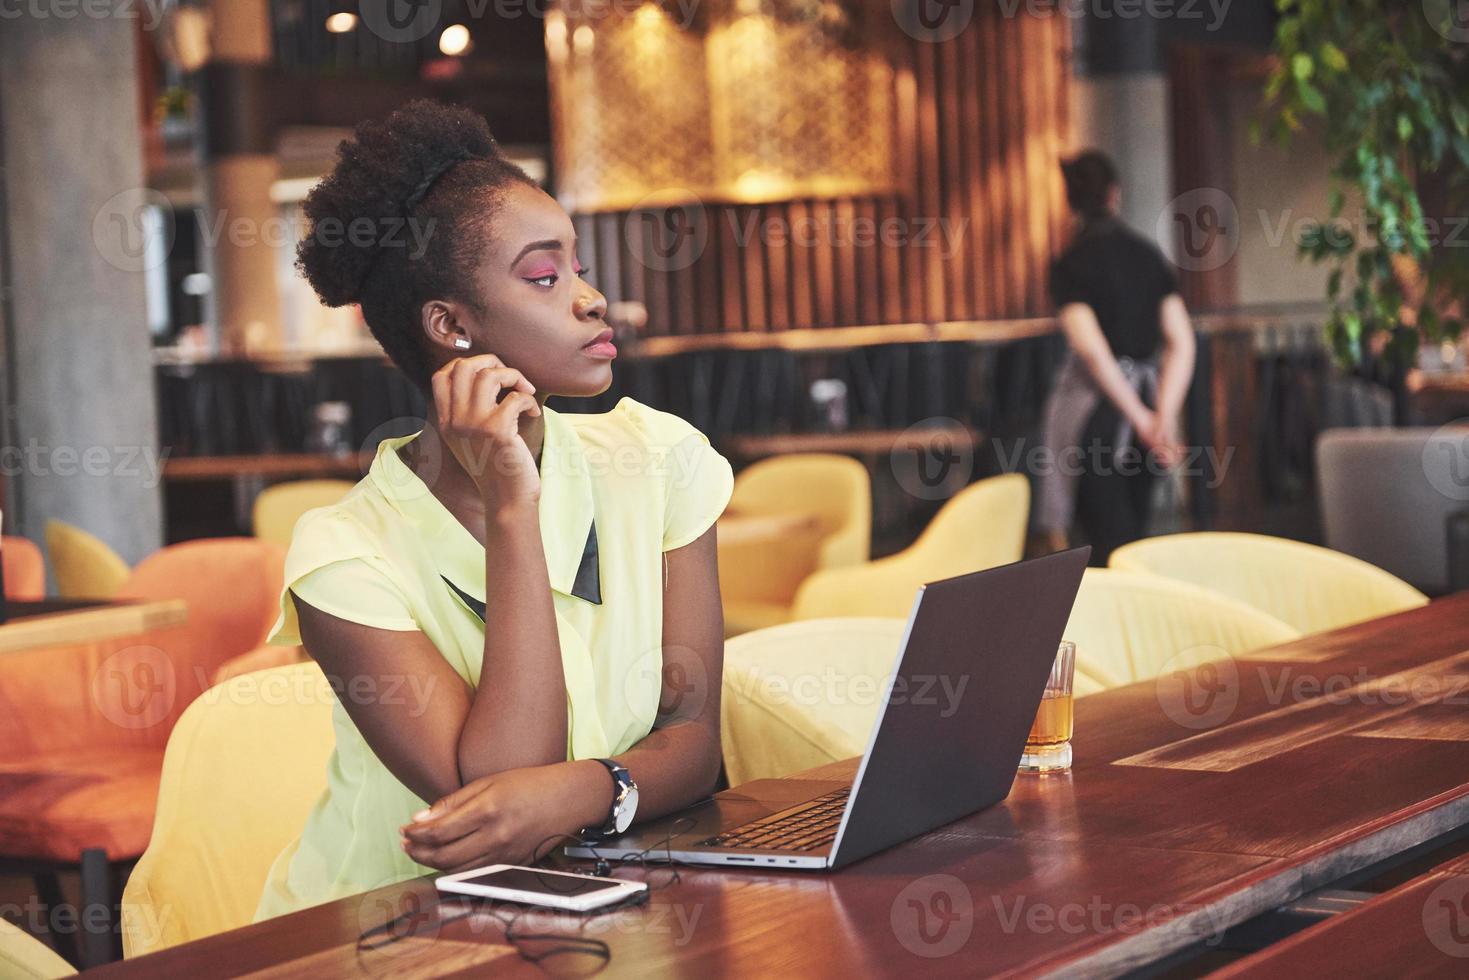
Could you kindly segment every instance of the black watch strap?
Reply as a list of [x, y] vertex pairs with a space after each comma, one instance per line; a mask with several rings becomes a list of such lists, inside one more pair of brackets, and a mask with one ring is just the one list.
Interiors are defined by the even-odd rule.
[[599, 758], [594, 760], [606, 767], [614, 780], [614, 801], [609, 809], [607, 818], [601, 826], [584, 828], [579, 834], [586, 840], [599, 840], [613, 835], [616, 829], [616, 813], [619, 802], [625, 797], [627, 791], [633, 784], [628, 770], [613, 760]]

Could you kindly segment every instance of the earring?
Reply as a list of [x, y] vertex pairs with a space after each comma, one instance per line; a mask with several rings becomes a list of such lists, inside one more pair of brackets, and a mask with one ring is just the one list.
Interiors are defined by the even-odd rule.
[[466, 350], [471, 347], [471, 342], [468, 338], [460, 336], [462, 337], [456, 337], [454, 341], [454, 346], [459, 349]]

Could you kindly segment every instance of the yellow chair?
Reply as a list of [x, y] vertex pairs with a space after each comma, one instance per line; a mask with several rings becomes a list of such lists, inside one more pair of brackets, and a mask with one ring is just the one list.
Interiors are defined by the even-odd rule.
[[334, 745], [331, 687], [317, 665], [310, 661], [237, 676], [203, 694], [186, 709], [167, 744], [151, 840], [128, 880], [122, 902], [124, 956], [133, 957], [250, 924], [273, 860], [303, 828], [309, 812], [327, 786], [327, 762]]
[[41, 942], [0, 917], [0, 976], [8, 980], [53, 980], [76, 975], [76, 970], [62, 958]]
[[925, 583], [1014, 562], [1022, 558], [1030, 500], [1029, 482], [1022, 474], [1008, 474], [976, 482], [951, 498], [937, 513], [915, 543], [902, 552], [856, 567], [818, 572], [804, 582], [797, 593], [792, 618], [797, 620], [846, 616], [908, 617], [918, 587]]
[[905, 619], [845, 618], [790, 623], [746, 633], [726, 641], [721, 704], [721, 731], [726, 773], [732, 785], [759, 778], [778, 777], [863, 753], [877, 712], [883, 682], [891, 672], [901, 642]]
[[727, 636], [790, 620], [792, 601], [801, 582], [815, 571], [864, 563], [870, 554], [872, 500], [869, 471], [855, 459], [835, 454], [811, 453], [775, 456], [752, 464], [737, 475], [729, 507], [730, 515], [749, 516], [808, 514], [817, 518], [811, 530], [757, 542], [719, 542], [719, 569]]
[[330, 505], [339, 501], [354, 484], [346, 480], [326, 479], [315, 479], [279, 483], [266, 488], [256, 496], [252, 511], [253, 536], [288, 546], [297, 520], [308, 510]]
[[1247, 533], [1186, 533], [1143, 539], [1114, 551], [1108, 565], [1119, 570], [1154, 574], [1206, 588], [1257, 608], [1307, 634], [1325, 631], [1427, 604], [1427, 596], [1389, 573], [1360, 559], [1324, 548], [1287, 539]]
[[1297, 639], [1300, 631], [1253, 607], [1207, 590], [1155, 576], [1108, 569], [1087, 568], [1063, 637], [1077, 644], [1075, 692], [1080, 695], [1157, 677], [1166, 670], [1181, 669]]
[[129, 565], [110, 547], [100, 539], [78, 527], [58, 520], [49, 520], [45, 529], [45, 539], [59, 595], [64, 598], [109, 598], [115, 595], [127, 580], [131, 572]]

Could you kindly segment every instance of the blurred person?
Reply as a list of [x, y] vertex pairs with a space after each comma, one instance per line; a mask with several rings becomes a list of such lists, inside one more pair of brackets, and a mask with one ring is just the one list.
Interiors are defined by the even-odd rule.
[[1178, 421], [1193, 374], [1196, 345], [1190, 319], [1169, 263], [1157, 246], [1118, 219], [1121, 196], [1115, 164], [1103, 153], [1091, 149], [1062, 164], [1068, 203], [1079, 221], [1075, 238], [1051, 268], [1051, 293], [1068, 347], [1044, 409], [1043, 440], [1047, 449], [1047, 468], [1041, 473], [1036, 524], [1053, 550], [1066, 547], [1073, 517], [1093, 549], [1092, 564], [1104, 565], [1113, 549], [1146, 535], [1152, 490], [1156, 476], [1180, 462], [1184, 452]]
[[260, 920], [430, 872], [498, 863], [527, 864], [573, 836], [592, 839], [693, 803], [714, 790], [720, 768], [719, 697], [723, 641], [714, 526], [732, 491], [731, 467], [688, 422], [624, 398], [607, 414], [560, 414], [545, 405], [549, 395], [588, 397], [610, 387], [615, 349], [604, 296], [584, 278], [572, 221], [555, 200], [501, 153], [481, 115], [421, 100], [358, 128], [303, 206], [312, 228], [298, 248], [298, 266], [326, 306], [360, 303], [367, 324], [390, 358], [431, 400], [423, 430], [379, 443], [370, 471], [339, 503], [305, 513], [293, 531], [273, 644], [301, 643], [333, 683], [335, 744], [326, 789], [299, 836], [275, 860], [256, 912]]

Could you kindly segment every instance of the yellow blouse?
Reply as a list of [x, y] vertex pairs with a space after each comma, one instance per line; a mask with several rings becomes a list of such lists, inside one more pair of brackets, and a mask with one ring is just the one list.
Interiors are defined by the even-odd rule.
[[[611, 756], [624, 752], [650, 732], [660, 695], [663, 575], [662, 553], [692, 543], [712, 525], [727, 504], [733, 484], [730, 466], [701, 433], [683, 420], [624, 397], [612, 411], [598, 415], [563, 414], [545, 408], [539, 522], [553, 596], [568, 699], [568, 759]], [[310, 511], [297, 522], [287, 558], [281, 612], [269, 642], [283, 645], [300, 643], [292, 591], [318, 610], [381, 630], [422, 631], [472, 688], [479, 684], [485, 624], [457, 589], [484, 608], [486, 551], [442, 505], [396, 452], [419, 434], [381, 442], [367, 475], [338, 504]], [[378, 760], [338, 701], [332, 706], [336, 745], [328, 766], [328, 788], [313, 808], [302, 834], [276, 858], [255, 916], [259, 920], [428, 873], [401, 851], [398, 828], [425, 804]], [[432, 701], [406, 682], [393, 691], [345, 691], [347, 696], [418, 698], [431, 710]], [[597, 567], [601, 603], [584, 584], [573, 593], [579, 570], [590, 561]], [[588, 537], [595, 527], [596, 556], [587, 558]]]

